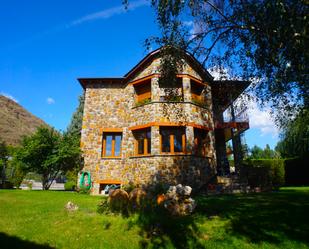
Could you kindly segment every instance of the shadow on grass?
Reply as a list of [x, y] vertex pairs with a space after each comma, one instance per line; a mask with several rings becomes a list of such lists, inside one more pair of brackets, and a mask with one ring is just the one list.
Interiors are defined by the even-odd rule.
[[309, 192], [287, 191], [279, 191], [281, 192], [241, 195], [230, 195], [211, 197], [203, 197], [198, 199], [198, 213], [210, 216], [214, 215], [231, 220], [231, 226], [228, 231], [231, 235], [245, 237], [252, 243], [267, 242], [277, 244], [287, 239], [309, 244]]
[[169, 214], [165, 209], [158, 207], [146, 210], [139, 213], [136, 221], [129, 226], [138, 225], [141, 229], [140, 236], [143, 238], [140, 242], [140, 248], [147, 248], [149, 247], [154, 248], [171, 248], [171, 246], [182, 249], [189, 248], [202, 248], [202, 246], [198, 240], [199, 235], [198, 229], [194, 220], [191, 216], [181, 217], [174, 217]]
[[199, 202], [195, 214], [185, 217], [172, 217], [163, 209], [158, 207], [149, 209], [139, 213], [137, 219], [130, 224], [129, 227], [137, 225], [141, 230], [140, 234], [141, 238], [140, 244], [140, 248], [207, 248], [207, 238], [203, 239], [204, 233], [200, 231], [200, 226], [211, 221], [213, 215], [224, 220], [229, 220], [228, 226], [220, 228], [228, 241], [232, 237], [254, 244], [265, 242], [278, 246], [282, 243], [288, 241], [295, 241], [309, 245], [309, 191], [280, 191], [278, 192], [253, 194], [210, 196], [198, 196], [194, 198]]
[[0, 248], [3, 249], [11, 249], [16, 248], [16, 249], [20, 248], [25, 249], [51, 249], [54, 247], [50, 247], [49, 245], [42, 245], [29, 241], [23, 240], [19, 238], [14, 236], [10, 236], [4, 233], [1, 233], [0, 231]]

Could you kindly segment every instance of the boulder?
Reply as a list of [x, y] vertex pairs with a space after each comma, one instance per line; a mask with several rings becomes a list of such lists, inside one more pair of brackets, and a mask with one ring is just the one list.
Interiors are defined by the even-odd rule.
[[109, 196], [109, 201], [110, 207], [112, 211], [116, 211], [121, 212], [127, 209], [128, 204], [129, 200], [129, 196], [127, 192], [121, 189], [117, 189], [113, 191], [112, 191]]

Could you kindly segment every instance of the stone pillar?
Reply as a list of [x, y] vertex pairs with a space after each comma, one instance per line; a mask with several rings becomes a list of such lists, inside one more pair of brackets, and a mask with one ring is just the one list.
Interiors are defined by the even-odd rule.
[[190, 78], [183, 77], [182, 79], [183, 85], [183, 92], [184, 102], [191, 102], [192, 98], [191, 97], [191, 87]]
[[186, 129], [186, 152], [191, 153], [192, 153], [194, 144], [194, 128], [191, 126], [187, 126]]
[[158, 77], [153, 77], [155, 78], [151, 78], [151, 101], [160, 101], [160, 90], [158, 81]]
[[[215, 129], [215, 145], [216, 149], [217, 169], [217, 174], [220, 175], [229, 175], [230, 173], [230, 169], [227, 157], [226, 150], [226, 145], [224, 129]], [[223, 121], [223, 113], [221, 112], [214, 112], [216, 117], [217, 122], [221, 123], [222, 125]]]
[[159, 126], [152, 126], [151, 129], [151, 154], [154, 155], [160, 154], [160, 147], [161, 147], [160, 143], [160, 139]]

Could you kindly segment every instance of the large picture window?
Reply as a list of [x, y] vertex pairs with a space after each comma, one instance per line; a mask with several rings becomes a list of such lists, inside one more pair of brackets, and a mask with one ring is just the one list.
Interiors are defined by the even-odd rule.
[[184, 153], [185, 151], [186, 142], [185, 135], [185, 127], [160, 127], [161, 147], [161, 152], [164, 153]]
[[105, 157], [120, 157], [121, 155], [121, 151], [122, 133], [120, 132], [104, 132], [103, 135], [103, 141], [102, 156]]
[[135, 139], [135, 154], [138, 155], [147, 155], [151, 154], [151, 130], [149, 127], [148, 129], [144, 129], [135, 131], [133, 132]]

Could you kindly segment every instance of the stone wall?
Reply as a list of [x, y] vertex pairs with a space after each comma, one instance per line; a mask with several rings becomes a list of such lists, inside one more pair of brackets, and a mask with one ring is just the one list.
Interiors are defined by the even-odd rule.
[[[197, 187], [203, 185], [215, 172], [216, 159], [213, 130], [214, 126], [212, 114], [212, 103], [209, 86], [205, 86], [204, 95], [210, 106], [202, 107], [191, 102], [190, 81], [188, 77], [183, 77], [183, 88], [184, 102], [170, 103], [160, 103], [158, 96], [160, 91], [157, 76], [151, 79], [152, 102], [142, 106], [136, 107], [134, 86], [132, 84], [108, 83], [89, 85], [86, 89], [84, 113], [81, 140], [81, 148], [83, 152], [85, 162], [84, 171], [90, 171], [93, 183], [92, 193], [99, 194], [100, 181], [117, 180], [124, 184], [131, 182], [142, 185], [151, 184], [155, 182], [166, 182], [172, 184], [182, 183]], [[192, 150], [194, 135], [192, 124], [208, 127], [209, 150], [207, 157], [201, 157], [189, 154], [185, 155], [160, 155], [159, 125], [151, 125], [151, 156], [136, 157], [134, 151], [134, 137], [130, 127], [149, 124], [150, 123], [179, 123], [186, 127], [186, 144], [188, 153]], [[102, 158], [102, 141], [104, 129], [122, 129], [122, 141], [121, 158]], [[157, 72], [159, 59], [152, 62], [132, 80], [135, 80]], [[192, 68], [186, 65], [183, 73], [192, 75], [197, 78], [202, 79]]]

